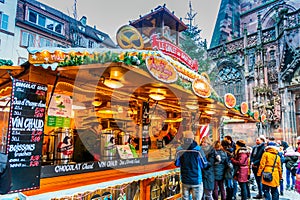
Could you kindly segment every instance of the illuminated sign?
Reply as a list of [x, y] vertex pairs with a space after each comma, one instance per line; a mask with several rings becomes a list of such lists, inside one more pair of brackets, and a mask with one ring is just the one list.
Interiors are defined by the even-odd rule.
[[158, 37], [156, 34], [151, 36], [152, 40], [152, 48], [155, 49], [162, 51], [163, 53], [172, 57], [185, 64], [191, 69], [195, 71], [198, 71], [198, 63], [196, 59], [192, 60], [188, 55], [175, 45], [167, 41], [161, 40], [160, 40], [156, 37]]
[[176, 81], [177, 81], [178, 77], [177, 72], [173, 66], [167, 61], [164, 59], [160, 57], [155, 56], [151, 56], [146, 58], [146, 65], [150, 73], [157, 79], [163, 82], [168, 83], [172, 83]]

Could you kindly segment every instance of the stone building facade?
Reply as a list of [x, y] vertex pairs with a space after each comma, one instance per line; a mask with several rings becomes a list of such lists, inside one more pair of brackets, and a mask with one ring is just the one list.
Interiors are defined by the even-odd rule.
[[[217, 75], [213, 84], [215, 88], [220, 95], [230, 92], [236, 96], [238, 104], [244, 101], [248, 102], [249, 108], [253, 111], [257, 110], [261, 115], [266, 114], [267, 120], [247, 125], [256, 133], [253, 135], [264, 134], [267, 136], [274, 136], [278, 139], [282, 139], [287, 141], [292, 144], [296, 136], [300, 135], [300, 53], [300, 36], [299, 32], [300, 24], [300, 0], [222, 0], [213, 35], [211, 44], [208, 53], [216, 63], [214, 70]], [[235, 126], [229, 125], [232, 134], [241, 129], [236, 123]]]

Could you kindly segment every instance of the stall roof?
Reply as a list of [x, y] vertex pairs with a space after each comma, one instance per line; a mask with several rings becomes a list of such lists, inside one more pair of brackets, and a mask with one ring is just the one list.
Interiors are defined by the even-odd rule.
[[[254, 122], [253, 113], [249, 110], [246, 114], [241, 114], [239, 105], [231, 108], [227, 108], [224, 103], [224, 99], [218, 95], [210, 85], [207, 77], [193, 71], [183, 64], [175, 60], [159, 51], [140, 50], [128, 49], [130, 50], [118, 49], [96, 49], [74, 48], [67, 49], [63, 48], [35, 49], [29, 48], [29, 62], [35, 66], [42, 66], [46, 68], [50, 67], [54, 70], [59, 71], [61, 75], [71, 78], [75, 83], [73, 89], [83, 93], [88, 91], [95, 92], [96, 89], [99, 94], [108, 96], [113, 94], [116, 99], [121, 101], [128, 98], [128, 94], [132, 94], [132, 96], [142, 98], [145, 100], [149, 99], [149, 94], [155, 89], [163, 90], [166, 99], [158, 103], [164, 105], [173, 109], [177, 109], [174, 105], [182, 103], [195, 102], [199, 105], [199, 111], [203, 112], [203, 115], [228, 116], [243, 119], [248, 122]], [[158, 68], [163, 62], [163, 68], [155, 70], [160, 71], [168, 68], [168, 72], [174, 68], [177, 78], [171, 81], [162, 80], [159, 75], [154, 75], [149, 67], [149, 63], [159, 63]], [[106, 87], [100, 79], [111, 75], [112, 71], [116, 71], [123, 76], [119, 77], [124, 87], [114, 90]], [[208, 86], [201, 91], [204, 92], [209, 92], [209, 96], [202, 96], [195, 92], [194, 86], [196, 81], [201, 80], [201, 85]], [[214, 114], [208, 114], [203, 111], [208, 109], [214, 111]], [[158, 61], [151, 61], [153, 59]]]

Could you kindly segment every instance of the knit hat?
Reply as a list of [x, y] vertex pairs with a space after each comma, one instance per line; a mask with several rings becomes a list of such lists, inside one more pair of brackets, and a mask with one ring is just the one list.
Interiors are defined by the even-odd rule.
[[194, 135], [192, 131], [185, 131], [183, 134], [183, 135], [185, 138], [194, 139]]
[[236, 143], [236, 145], [237, 145], [241, 147], [246, 147], [246, 141], [242, 140], [238, 140]]
[[273, 146], [278, 147], [278, 144], [274, 142], [270, 141], [266, 144], [269, 146]]
[[260, 135], [259, 137], [262, 141], [263, 139], [263, 142], [266, 142], [266, 137], [264, 135]]

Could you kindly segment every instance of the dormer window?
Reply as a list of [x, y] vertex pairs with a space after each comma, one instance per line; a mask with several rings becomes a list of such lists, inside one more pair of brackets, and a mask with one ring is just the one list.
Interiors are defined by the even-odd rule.
[[99, 34], [97, 34], [97, 37], [102, 41], [104, 41], [105, 37]]
[[40, 26], [57, 33], [62, 34], [63, 32], [63, 24], [45, 16], [38, 13], [34, 11], [30, 10], [29, 9], [28, 21], [35, 24]]
[[78, 26], [78, 29], [83, 32], [85, 32], [85, 27], [81, 26]]

